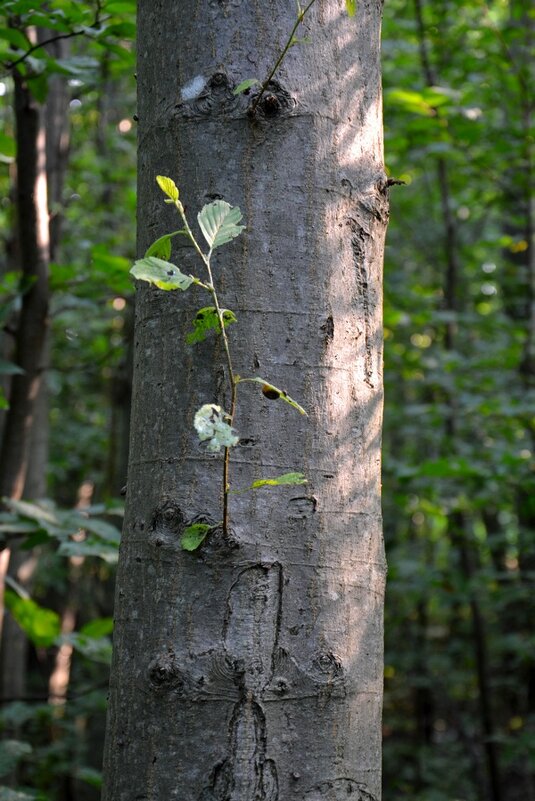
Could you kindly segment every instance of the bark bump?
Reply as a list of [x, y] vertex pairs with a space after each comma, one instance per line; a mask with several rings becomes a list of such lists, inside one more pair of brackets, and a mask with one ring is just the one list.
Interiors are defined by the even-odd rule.
[[340, 778], [324, 782], [307, 791], [303, 797], [303, 801], [345, 801], [349, 798], [353, 801], [377, 801], [376, 797], [370, 793], [366, 785], [355, 781], [349, 778]]

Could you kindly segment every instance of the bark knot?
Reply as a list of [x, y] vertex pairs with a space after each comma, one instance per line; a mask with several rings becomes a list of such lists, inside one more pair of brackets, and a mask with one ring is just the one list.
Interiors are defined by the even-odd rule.
[[186, 681], [184, 675], [179, 666], [173, 649], [168, 650], [156, 656], [149, 665], [148, 670], [149, 681], [152, 687], [156, 691], [164, 691], [168, 692], [172, 691], [180, 695], [184, 693]]
[[250, 115], [260, 119], [274, 119], [291, 115], [297, 104], [295, 99], [277, 80], [272, 80], [268, 84], [260, 101], [257, 104], [258, 92], [251, 96], [249, 110]]

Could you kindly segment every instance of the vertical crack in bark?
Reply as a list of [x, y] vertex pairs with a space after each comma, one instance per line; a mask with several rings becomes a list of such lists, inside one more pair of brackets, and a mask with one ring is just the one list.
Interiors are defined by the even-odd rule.
[[223, 634], [225, 650], [235, 663], [239, 664], [244, 672], [244, 687], [258, 696], [270, 681], [274, 651], [277, 645], [280, 620], [281, 594], [281, 566], [276, 563], [271, 565], [256, 565], [241, 572], [229, 591]]
[[255, 565], [242, 571], [230, 589], [224, 625], [224, 648], [228, 657], [239, 671], [240, 699], [234, 707], [229, 726], [229, 757], [213, 770], [210, 785], [203, 790], [199, 801], [278, 801], [278, 782], [275, 762], [266, 757], [267, 741], [265, 714], [260, 702], [264, 691], [271, 679], [277, 649], [282, 601], [282, 571], [279, 563], [268, 565]]
[[351, 244], [356, 274], [357, 285], [359, 290], [364, 321], [364, 382], [373, 389], [372, 377], [373, 373], [371, 323], [371, 314], [368, 279], [366, 267], [366, 255], [365, 240], [368, 235], [364, 228], [351, 218], [348, 222], [352, 233]]

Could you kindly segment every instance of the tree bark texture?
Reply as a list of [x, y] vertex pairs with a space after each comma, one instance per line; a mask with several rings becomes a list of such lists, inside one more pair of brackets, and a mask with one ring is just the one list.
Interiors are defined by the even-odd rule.
[[[139, 153], [139, 254], [161, 234], [181, 227], [155, 183], [157, 173], [175, 179], [192, 225], [202, 205], [221, 197], [242, 209], [248, 230], [215, 253], [215, 276], [223, 306], [236, 312], [239, 323], [229, 330], [235, 370], [242, 376], [262, 376], [305, 405], [309, 418], [262, 396], [257, 385], [240, 384], [235, 426], [242, 441], [232, 454], [232, 489], [247, 487], [255, 479], [303, 470], [309, 483], [301, 487], [273, 488], [231, 496], [229, 537], [213, 532], [197, 552], [182, 552], [179, 541], [183, 525], [197, 518], [220, 521], [222, 458], [208, 455], [198, 442], [193, 426], [194, 413], [204, 402], [230, 406], [222, 343], [213, 339], [189, 347], [184, 341], [197, 310], [211, 301], [199, 291], [164, 293], [150, 286], [139, 287], [136, 312], [134, 393], [126, 514], [117, 585], [115, 647], [111, 681], [103, 798], [192, 801], [326, 801], [379, 799], [382, 679], [382, 614], [385, 568], [380, 511], [380, 432], [382, 408], [381, 268], [387, 215], [386, 179], [383, 168], [379, 53], [381, 0], [359, 2], [356, 16], [348, 19], [343, 1], [317, 0], [298, 34], [311, 36], [311, 43], [293, 47], [252, 117], [255, 92], [234, 97], [232, 89], [245, 78], [266, 76], [282, 49], [295, 20], [294, 2], [247, 3], [140, 0], [138, 21]], [[176, 244], [172, 259], [185, 272], [206, 278], [185, 240]]]

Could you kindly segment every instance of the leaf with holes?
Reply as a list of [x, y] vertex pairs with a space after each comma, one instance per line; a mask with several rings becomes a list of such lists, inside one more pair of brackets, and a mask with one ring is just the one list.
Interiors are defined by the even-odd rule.
[[200, 441], [207, 443], [207, 450], [214, 452], [219, 452], [221, 448], [229, 448], [238, 444], [239, 438], [232, 427], [227, 421], [229, 418], [219, 405], [212, 404], [204, 404], [196, 413], [194, 419], [194, 425], [199, 437]]
[[[206, 340], [206, 335], [213, 329], [220, 334], [220, 326], [219, 321], [215, 307], [203, 307], [197, 313], [193, 321], [194, 330], [186, 336], [187, 345]], [[225, 328], [232, 323], [237, 322], [237, 319], [233, 312], [227, 309], [222, 310], [223, 321]]]
[[154, 285], [161, 289], [168, 291], [180, 289], [181, 290], [187, 290], [194, 280], [192, 276], [188, 276], [182, 273], [178, 267], [167, 261], [152, 256], [136, 261], [130, 272], [136, 279], [145, 281]]
[[250, 382], [261, 384], [263, 395], [270, 400], [282, 400], [290, 405], [302, 414], [308, 417], [307, 413], [303, 407], [290, 397], [285, 391], [278, 388], [260, 377], [255, 377], [251, 378], [238, 378], [237, 383]]
[[239, 207], [233, 207], [225, 201], [221, 200], [217, 200], [205, 206], [197, 216], [198, 222], [204, 236], [211, 250], [228, 242], [240, 235], [246, 226], [238, 224], [242, 218], [242, 214]]

